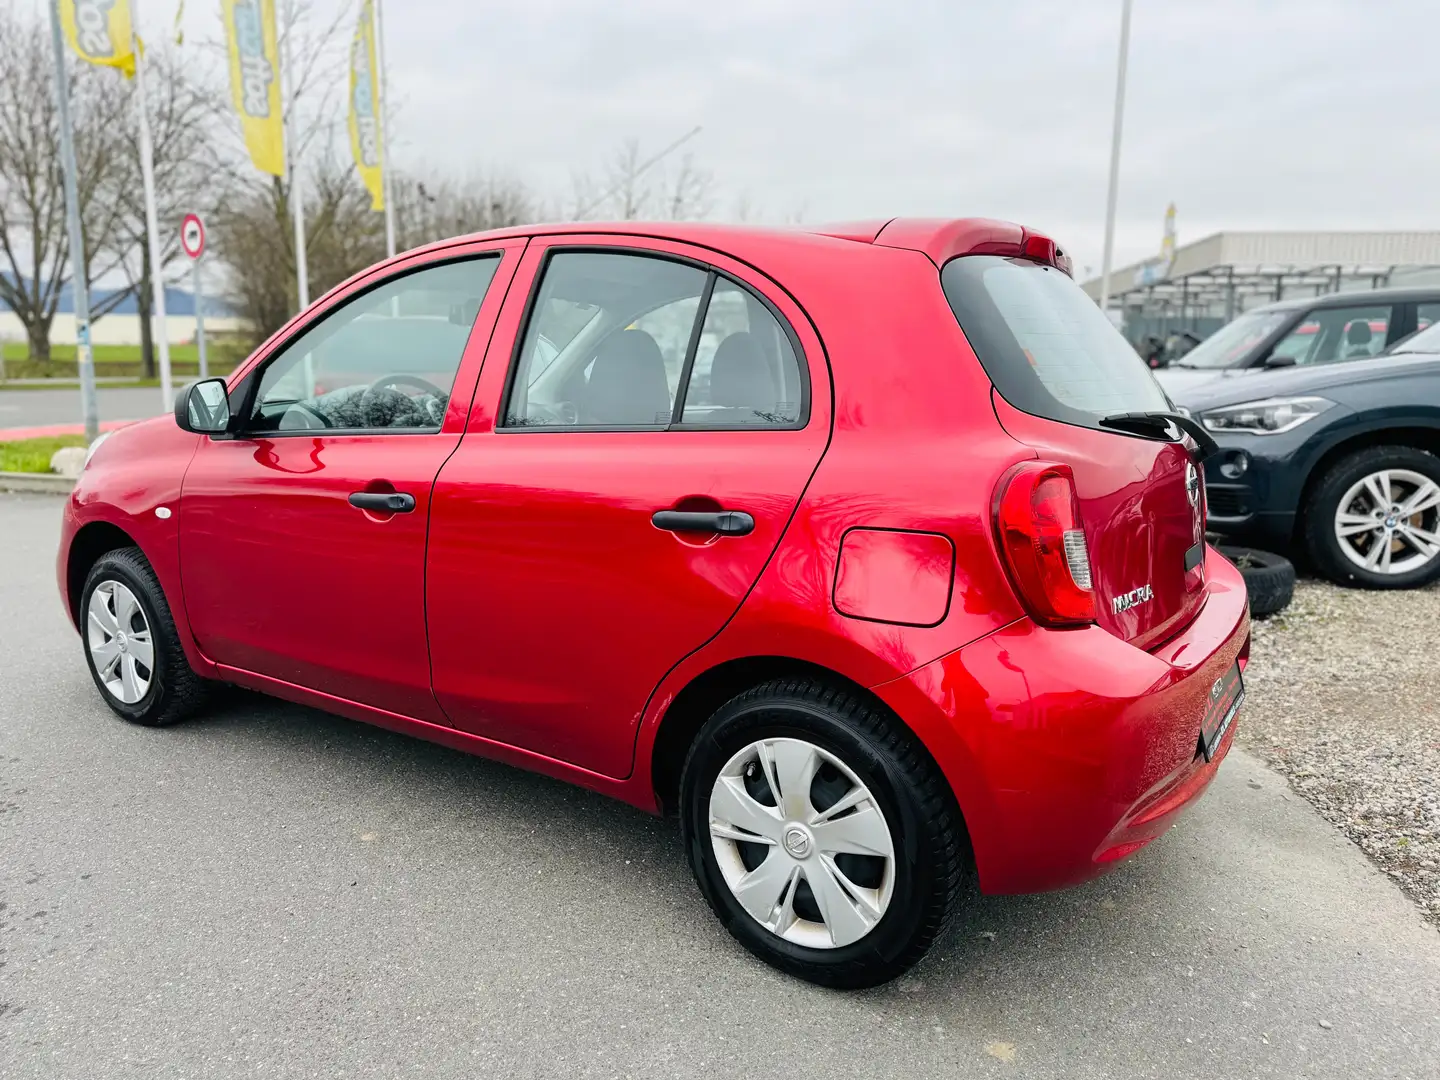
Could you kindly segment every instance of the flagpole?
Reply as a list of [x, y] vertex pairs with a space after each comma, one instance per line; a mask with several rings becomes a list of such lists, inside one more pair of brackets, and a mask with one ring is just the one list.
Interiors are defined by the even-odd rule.
[[132, 47], [136, 65], [136, 90], [144, 204], [151, 269], [151, 279], [154, 317], [151, 324], [159, 323], [159, 335], [151, 334], [158, 352], [162, 401], [165, 411], [173, 409], [173, 389], [168, 334], [164, 279], [158, 228], [151, 131], [149, 126], [145, 75], [146, 63], [135, 27], [138, 23], [137, 0], [131, 0]]
[[55, 87], [59, 117], [62, 171], [68, 223], [77, 347], [77, 364], [81, 394], [82, 414], [86, 443], [93, 443], [98, 435], [98, 406], [90, 338], [88, 291], [76, 176], [77, 172], [70, 113], [62, 36], [57, 3], [49, 3], [55, 65]]
[[1109, 176], [1101, 273], [1100, 310], [1108, 315], [1115, 221], [1118, 197], [1118, 182], [1130, 29], [1132, 0], [1122, 0], [1121, 30], [1117, 71]]
[[309, 304], [308, 269], [303, 204], [304, 199], [299, 157], [299, 144], [296, 135], [296, 88], [294, 84], [292, 35], [294, 31], [293, 21], [286, 31], [285, 54], [285, 80], [289, 85], [290, 97], [289, 106], [285, 113], [287, 164], [290, 183], [290, 199], [293, 211], [295, 256], [296, 260], [298, 310], [303, 311]]
[[387, 107], [388, 91], [388, 73], [386, 68], [382, 8], [382, 0], [373, 0], [374, 29], [379, 71], [380, 142], [380, 155], [382, 190], [387, 257], [394, 257], [396, 250], [395, 226], [391, 192], [391, 169], [389, 148], [390, 118]]

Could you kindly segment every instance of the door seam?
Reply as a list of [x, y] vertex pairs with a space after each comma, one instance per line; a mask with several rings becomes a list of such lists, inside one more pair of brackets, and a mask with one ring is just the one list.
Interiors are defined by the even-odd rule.
[[428, 495], [422, 561], [422, 612], [429, 679], [429, 690], [439, 712], [450, 727], [459, 730], [439, 699], [435, 686], [433, 651], [431, 641], [431, 628], [428, 608], [429, 550], [436, 487], [439, 475], [463, 444], [475, 406], [486, 361], [507, 302], [532, 237], [525, 237], [516, 254], [516, 270], [507, 283], [482, 354], [481, 363], [477, 372], [464, 425], [455, 444], [442, 461], [431, 478]]

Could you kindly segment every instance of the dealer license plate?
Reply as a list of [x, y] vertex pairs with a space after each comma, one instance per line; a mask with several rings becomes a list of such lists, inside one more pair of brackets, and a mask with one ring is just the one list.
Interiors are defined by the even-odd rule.
[[1232, 724], [1245, 696], [1241, 672], [1237, 661], [1221, 678], [1216, 680], [1211, 689], [1205, 715], [1202, 722], [1200, 742], [1202, 754], [1207, 762], [1212, 760], [1226, 733]]

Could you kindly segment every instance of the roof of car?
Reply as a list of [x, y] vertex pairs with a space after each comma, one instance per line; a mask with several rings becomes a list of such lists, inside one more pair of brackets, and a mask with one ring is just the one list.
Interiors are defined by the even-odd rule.
[[1287, 299], [1251, 308], [1246, 312], [1293, 311], [1301, 308], [1316, 309], [1353, 306], [1358, 302], [1384, 303], [1440, 301], [1440, 286], [1427, 287], [1409, 287], [1353, 291]]
[[938, 265], [958, 255], [974, 253], [1018, 254], [1036, 237], [1048, 243], [1056, 259], [1063, 258], [1063, 253], [1037, 231], [1013, 223], [979, 218], [943, 219], [893, 218], [859, 222], [787, 228], [689, 222], [570, 222], [521, 225], [451, 238], [416, 250], [439, 249], [457, 244], [496, 239], [565, 235], [624, 235], [687, 242], [723, 250], [734, 245], [770, 241], [834, 239], [923, 252]]

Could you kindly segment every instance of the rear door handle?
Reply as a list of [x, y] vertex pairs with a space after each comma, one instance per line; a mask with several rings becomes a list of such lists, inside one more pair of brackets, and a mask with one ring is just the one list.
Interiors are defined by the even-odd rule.
[[754, 518], [748, 513], [736, 511], [699, 512], [662, 510], [652, 514], [652, 524], [662, 530], [676, 532], [689, 532], [735, 536], [743, 536], [751, 533], [755, 526]]
[[406, 493], [392, 492], [370, 492], [363, 491], [350, 494], [348, 500], [351, 506], [364, 510], [393, 513], [409, 513], [415, 509], [416, 503], [414, 496]]

